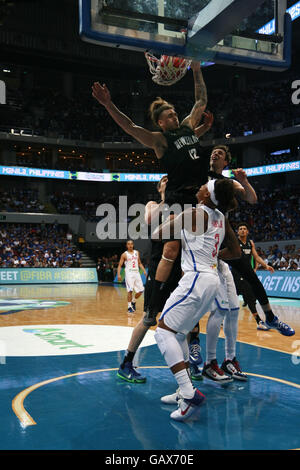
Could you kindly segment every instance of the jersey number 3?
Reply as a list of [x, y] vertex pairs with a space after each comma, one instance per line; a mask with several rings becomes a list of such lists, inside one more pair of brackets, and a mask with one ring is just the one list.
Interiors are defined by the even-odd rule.
[[216, 236], [214, 237], [216, 242], [215, 244], [215, 248], [212, 253], [212, 256], [215, 257], [217, 255], [218, 251], [219, 244], [220, 240], [220, 237], [218, 233], [214, 235]]

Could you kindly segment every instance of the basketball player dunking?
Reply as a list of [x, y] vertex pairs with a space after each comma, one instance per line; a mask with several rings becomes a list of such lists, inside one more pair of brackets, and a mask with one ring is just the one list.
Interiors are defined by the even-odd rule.
[[[150, 106], [150, 112], [153, 123], [161, 130], [152, 132], [135, 124], [115, 106], [111, 99], [110, 93], [106, 85], [101, 85], [97, 81], [92, 88], [92, 94], [99, 103], [104, 106], [112, 118], [123, 130], [145, 146], [153, 149], [162, 166], [162, 170], [168, 174], [168, 181], [164, 202], [170, 206], [176, 203], [183, 209], [184, 204], [196, 205], [197, 201], [195, 195], [199, 185], [206, 182], [208, 168], [207, 159], [201, 158], [201, 149], [194, 131], [199, 124], [207, 104], [207, 93], [199, 62], [192, 62], [192, 67], [195, 86], [195, 104], [190, 114], [180, 123], [174, 106], [161, 98], [156, 99]], [[168, 279], [180, 249], [180, 240], [170, 240], [165, 242], [162, 257], [157, 269], [148, 310], [144, 318], [145, 326], [154, 326], [161, 302], [163, 285]]]
[[139, 252], [136, 250], [134, 250], [134, 244], [132, 240], [128, 240], [126, 244], [127, 251], [122, 254], [119, 261], [117, 274], [118, 278], [118, 281], [121, 281], [121, 268], [125, 263], [125, 282], [128, 294], [127, 293], [128, 309], [128, 313], [134, 313], [136, 309], [136, 300], [140, 297], [144, 290], [143, 283], [139, 272], [139, 268], [141, 268], [146, 276], [146, 270], [141, 262]]

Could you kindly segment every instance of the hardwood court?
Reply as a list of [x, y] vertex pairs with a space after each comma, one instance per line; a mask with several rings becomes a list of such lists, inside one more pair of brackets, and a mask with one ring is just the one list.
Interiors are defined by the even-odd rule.
[[[248, 310], [242, 307], [240, 312], [237, 354], [244, 371], [250, 375], [248, 383], [235, 382], [224, 389], [206, 380], [195, 384], [208, 397], [197, 422], [187, 424], [171, 422], [169, 415], [173, 408], [160, 405], [160, 395], [174, 392], [176, 385], [156, 346], [152, 331], [148, 333], [137, 359], [141, 372], [147, 376], [147, 384], [133, 385], [116, 378], [116, 374], [133, 327], [141, 319], [143, 299], [138, 300], [136, 314], [127, 314], [126, 290], [121, 286], [91, 285], [61, 285], [0, 287], [0, 351], [1, 367], [0, 411], [3, 420], [0, 449], [276, 449], [294, 449], [300, 447], [299, 423], [300, 413], [299, 389], [300, 385], [300, 301], [284, 299], [271, 299], [274, 312], [296, 329], [295, 337], [287, 338], [274, 331], [261, 332], [256, 330], [256, 324]], [[222, 331], [217, 353], [219, 362], [224, 359], [224, 341]], [[201, 347], [204, 356], [206, 315], [201, 322]]]

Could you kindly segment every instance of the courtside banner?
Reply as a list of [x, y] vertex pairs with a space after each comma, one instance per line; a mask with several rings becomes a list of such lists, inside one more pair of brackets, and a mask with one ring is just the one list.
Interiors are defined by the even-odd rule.
[[276, 297], [289, 298], [300, 299], [300, 271], [275, 271], [272, 275], [267, 271], [257, 271], [257, 275], [264, 287], [266, 291], [268, 296]]
[[22, 268], [0, 268], [0, 284], [49, 284], [78, 283], [98, 283], [97, 273], [95, 268]]

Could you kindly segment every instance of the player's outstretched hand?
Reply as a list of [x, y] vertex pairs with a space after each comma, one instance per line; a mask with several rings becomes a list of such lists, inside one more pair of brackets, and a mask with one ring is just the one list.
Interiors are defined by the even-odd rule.
[[204, 119], [203, 123], [207, 128], [211, 128], [214, 121], [214, 115], [209, 111], [207, 111], [203, 113]]
[[237, 181], [241, 183], [241, 184], [246, 182], [247, 180], [247, 176], [246, 171], [241, 168], [237, 168], [239, 169], [232, 170], [233, 174]]
[[271, 266], [267, 266], [267, 268], [266, 269], [272, 273], [276, 272], [275, 271], [273, 267]]
[[199, 61], [192, 61], [191, 64], [191, 69], [194, 71], [200, 70], [201, 68], [201, 62]]
[[95, 82], [92, 87], [92, 96], [102, 105], [106, 107], [111, 101], [111, 98], [110, 93], [105, 83], [102, 87], [99, 82]]

